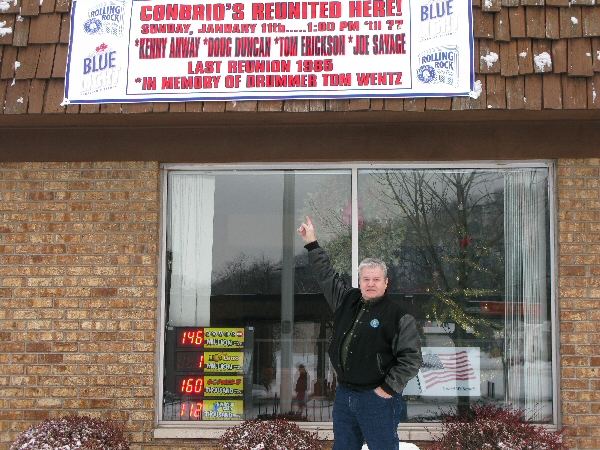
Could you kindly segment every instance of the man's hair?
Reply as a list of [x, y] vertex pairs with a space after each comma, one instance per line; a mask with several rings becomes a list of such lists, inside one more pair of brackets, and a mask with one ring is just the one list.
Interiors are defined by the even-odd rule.
[[373, 269], [378, 267], [382, 268], [384, 280], [387, 278], [387, 268], [386, 264], [382, 260], [374, 258], [366, 258], [361, 261], [358, 268], [358, 275], [360, 281], [362, 274], [362, 270], [365, 268]]

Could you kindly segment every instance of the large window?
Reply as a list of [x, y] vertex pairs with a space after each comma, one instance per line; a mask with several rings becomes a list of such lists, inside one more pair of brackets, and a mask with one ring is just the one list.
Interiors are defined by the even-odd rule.
[[556, 423], [556, 385], [554, 367], [552, 196], [551, 165], [543, 163], [498, 165], [484, 164], [455, 168], [428, 166], [352, 165], [323, 168], [288, 167], [263, 169], [243, 167], [165, 167], [165, 235], [161, 366], [160, 421], [185, 424], [283, 416], [295, 421], [330, 422], [337, 378], [326, 356], [333, 315], [308, 266], [304, 243], [295, 231], [307, 214], [313, 219], [320, 244], [329, 251], [334, 267], [356, 286], [356, 265], [363, 257], [379, 257], [390, 265], [388, 293], [401, 301], [419, 322], [425, 363], [418, 375], [406, 386], [404, 423], [428, 423], [440, 421], [441, 412], [475, 403], [509, 404], [522, 408], [536, 423]]

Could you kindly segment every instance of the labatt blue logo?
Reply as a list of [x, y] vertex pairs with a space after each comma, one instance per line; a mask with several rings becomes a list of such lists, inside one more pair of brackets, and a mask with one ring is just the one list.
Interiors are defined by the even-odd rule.
[[101, 91], [110, 89], [118, 85], [119, 79], [120, 69], [117, 58], [117, 52], [113, 50], [102, 42], [94, 51], [84, 58], [81, 79], [81, 95], [89, 95]]
[[436, 47], [425, 51], [418, 55], [417, 79], [422, 83], [427, 84], [444, 84], [455, 87], [458, 86], [459, 51], [457, 46], [446, 46], [442, 47]]
[[419, 37], [421, 42], [431, 39], [455, 34], [458, 30], [461, 17], [454, 5], [454, 0], [425, 0], [420, 7], [420, 14]]
[[118, 37], [122, 36], [124, 28], [124, 2], [115, 0], [111, 0], [96, 5], [88, 10], [88, 18], [84, 23], [84, 31], [88, 34], [96, 35], [109, 34]]

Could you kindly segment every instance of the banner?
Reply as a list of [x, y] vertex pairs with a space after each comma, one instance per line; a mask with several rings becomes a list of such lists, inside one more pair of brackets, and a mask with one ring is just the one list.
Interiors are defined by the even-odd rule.
[[442, 96], [468, 95], [473, 85], [473, 50], [471, 0], [350, 0], [267, 2], [255, 0], [169, 3], [162, 0], [75, 0], [73, 4], [64, 103], [88, 103], [272, 99], [313, 99]]

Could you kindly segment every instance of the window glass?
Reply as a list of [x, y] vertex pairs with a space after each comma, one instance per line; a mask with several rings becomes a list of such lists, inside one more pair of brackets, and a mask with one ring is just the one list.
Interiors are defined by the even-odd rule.
[[[515, 169], [510, 170], [359, 170], [358, 180], [362, 219], [359, 223], [359, 252], [365, 257], [382, 257], [389, 266], [389, 294], [403, 303], [421, 325], [424, 363], [419, 375], [411, 381], [404, 392], [406, 397], [405, 422], [440, 421], [440, 413], [478, 403], [508, 404], [525, 410], [530, 419], [539, 422], [552, 422], [552, 394], [550, 296], [550, 240], [548, 214], [548, 169]], [[387, 229], [383, 236], [373, 233], [372, 229]], [[376, 248], [384, 241], [387, 249]]]
[[552, 348], [549, 193], [548, 168], [508, 168], [496, 169], [357, 169], [357, 218], [352, 215], [352, 170], [254, 170], [170, 171], [168, 177], [164, 375], [162, 421], [205, 421], [284, 417], [299, 421], [330, 421], [337, 378], [330, 366], [326, 351], [334, 317], [307, 264], [306, 249], [296, 230], [307, 214], [312, 218], [320, 244], [329, 252], [334, 268], [350, 282], [352, 270], [353, 219], [358, 227], [358, 258], [377, 257], [389, 264], [388, 294], [402, 303], [417, 320], [423, 341], [424, 366], [405, 390], [404, 422], [439, 422], [442, 412], [476, 403], [510, 404], [526, 410], [528, 417], [539, 423], [553, 423]]
[[163, 402], [163, 420], [175, 421], [268, 418], [283, 414], [294, 420], [330, 421], [335, 388], [335, 377], [326, 355], [333, 314], [307, 265], [307, 253], [296, 231], [305, 215], [310, 215], [319, 231], [319, 237], [335, 246], [335, 267], [342, 272], [350, 271], [351, 247], [349, 206], [351, 197], [350, 170], [342, 171], [219, 171], [203, 173], [170, 172], [168, 183], [168, 228], [167, 233], [168, 267], [166, 293], [168, 314], [166, 331]]

